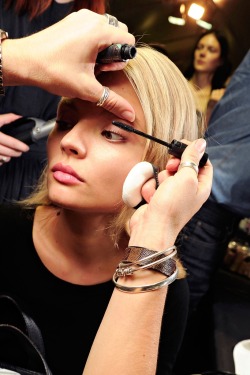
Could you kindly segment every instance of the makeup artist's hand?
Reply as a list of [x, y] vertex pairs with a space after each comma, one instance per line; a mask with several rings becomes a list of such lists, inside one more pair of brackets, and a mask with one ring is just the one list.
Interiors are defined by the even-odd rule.
[[[126, 25], [119, 22], [119, 27], [110, 26], [106, 17], [90, 11], [85, 8], [69, 15], [57, 23], [39, 32], [27, 37], [19, 39], [7, 39], [2, 42], [3, 70], [4, 84], [8, 86], [19, 85], [32, 85], [40, 87], [50, 92], [62, 96], [75, 97], [97, 103], [103, 92], [103, 86], [96, 80], [95, 71], [97, 53], [114, 43], [120, 43], [135, 44], [134, 36], [128, 33]], [[127, 101], [115, 93], [111, 91], [103, 107], [119, 117], [133, 122], [135, 115], [133, 109]], [[106, 70], [115, 70], [122, 69], [125, 63], [112, 63], [109, 67], [106, 63], [101, 69]]]
[[184, 167], [178, 171], [178, 167], [181, 162], [189, 161], [198, 165], [201, 158], [205, 150], [206, 142], [202, 138], [193, 142], [187, 147], [183, 153], [181, 161], [175, 158], [171, 158], [166, 166], [166, 170], [159, 173], [159, 178], [160, 186], [155, 190], [155, 181], [150, 181], [143, 186], [142, 193], [144, 199], [149, 203], [142, 206], [135, 212], [130, 221], [130, 230], [131, 234], [130, 241], [130, 245], [143, 246], [157, 250], [163, 250], [170, 243], [174, 244], [176, 238], [178, 234], [183, 227], [200, 208], [207, 199], [211, 191], [213, 169], [209, 160], [204, 167], [199, 169], [198, 177], [192, 168], [188, 167]]

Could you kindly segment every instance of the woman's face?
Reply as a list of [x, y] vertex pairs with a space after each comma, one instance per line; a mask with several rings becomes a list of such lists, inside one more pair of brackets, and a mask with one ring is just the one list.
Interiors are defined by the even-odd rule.
[[195, 51], [194, 56], [194, 67], [195, 71], [209, 73], [214, 73], [221, 64], [221, 49], [220, 44], [214, 34], [208, 34], [200, 39]]
[[[112, 124], [113, 120], [122, 120], [95, 104], [77, 99], [63, 99], [59, 106], [56, 125], [48, 139], [48, 190], [51, 201], [60, 206], [79, 211], [93, 213], [112, 213], [117, 211], [121, 205], [122, 186], [129, 171], [135, 164], [141, 162], [146, 140], [133, 133], [129, 133], [120, 129]], [[111, 73], [104, 73], [100, 79], [103, 85], [109, 87], [128, 100], [134, 108], [136, 113], [136, 120], [132, 125], [145, 132], [145, 120], [139, 101], [131, 85], [123, 72], [113, 72]]]

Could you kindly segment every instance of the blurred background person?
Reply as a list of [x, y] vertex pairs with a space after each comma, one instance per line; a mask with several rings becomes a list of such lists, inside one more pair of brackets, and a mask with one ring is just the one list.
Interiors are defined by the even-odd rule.
[[211, 30], [202, 34], [196, 42], [192, 55], [192, 61], [186, 72], [184, 74], [195, 90], [197, 111], [201, 117], [204, 117], [205, 124], [208, 124], [211, 113], [216, 103], [220, 100], [224, 93], [227, 82], [231, 72], [231, 64], [229, 60], [229, 45], [226, 37], [216, 30]]
[[[250, 183], [248, 147], [250, 143], [250, 108], [249, 104], [250, 86], [250, 49], [232, 76], [223, 96], [216, 106], [211, 116], [205, 136], [207, 143], [207, 151], [214, 168], [213, 182], [211, 194], [209, 198], [183, 229], [179, 244], [179, 249], [182, 261], [187, 271], [187, 278], [190, 292], [189, 315], [188, 323], [183, 343], [176, 366], [176, 375], [188, 375], [216, 368], [216, 358], [227, 358], [227, 369], [221, 369], [227, 372], [230, 366], [229, 361], [233, 346], [227, 348], [222, 345], [215, 345], [213, 341], [214, 323], [211, 313], [214, 295], [219, 292], [220, 286], [216, 281], [217, 272], [221, 267], [229, 243], [238, 231], [240, 221], [249, 216], [250, 208], [250, 191], [248, 187]], [[237, 341], [249, 338], [250, 323], [248, 318], [249, 312], [243, 309], [244, 303], [242, 298], [239, 314], [239, 305], [231, 304], [226, 306], [230, 313], [230, 326], [237, 326], [237, 335], [230, 327], [230, 334], [226, 334], [236, 345]], [[238, 320], [232, 320], [238, 315]], [[227, 320], [225, 312], [223, 317]], [[245, 294], [241, 291], [241, 295]]]
[[[28, 196], [34, 187], [47, 159], [46, 152], [46, 145], [47, 137], [32, 143], [29, 147], [24, 143], [15, 138], [17, 134], [30, 132], [30, 123], [19, 120], [11, 132], [11, 136], [7, 135], [0, 132], [0, 154], [1, 158], [0, 169], [0, 202], [4, 203], [24, 198]], [[105, 13], [106, 9], [106, 0], [46, 0], [42, 1], [24, 0], [0, 0], [0, 28], [7, 31], [10, 39], [20, 38], [37, 32], [57, 22], [73, 11], [86, 8], [101, 14]], [[7, 87], [5, 91], [5, 96], [0, 97], [0, 127], [20, 118], [21, 117], [37, 118], [45, 122], [56, 117], [56, 110], [60, 97], [59, 97], [39, 88], [31, 86]]]

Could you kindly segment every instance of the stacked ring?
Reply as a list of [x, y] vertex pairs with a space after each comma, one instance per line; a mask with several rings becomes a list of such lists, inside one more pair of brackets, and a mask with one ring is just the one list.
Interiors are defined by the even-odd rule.
[[110, 89], [108, 87], [104, 87], [103, 93], [102, 94], [100, 98], [96, 104], [98, 106], [102, 107], [105, 102], [108, 98], [109, 97]]
[[104, 14], [105, 16], [108, 20], [109, 25], [111, 25], [115, 27], [118, 27], [118, 22], [117, 18], [113, 16], [106, 13]]
[[197, 176], [198, 174], [198, 170], [199, 172], [198, 165], [196, 163], [189, 161], [184, 161], [186, 162], [181, 162], [178, 169], [179, 170], [185, 167], [188, 167], [193, 169], [196, 173]]

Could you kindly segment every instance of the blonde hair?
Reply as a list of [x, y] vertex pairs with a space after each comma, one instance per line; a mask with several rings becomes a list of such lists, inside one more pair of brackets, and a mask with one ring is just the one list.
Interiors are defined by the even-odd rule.
[[[170, 142], [174, 139], [180, 140], [184, 138], [190, 140], [194, 140], [200, 136], [198, 128], [194, 98], [190, 85], [176, 66], [168, 57], [148, 46], [143, 45], [137, 47], [137, 56], [129, 62], [124, 69], [125, 74], [132, 85], [140, 101], [145, 116], [146, 130], [149, 134]], [[169, 156], [166, 148], [154, 142], [148, 142], [142, 159], [150, 162], [157, 166], [160, 170], [165, 169], [166, 163]], [[52, 205], [48, 198], [46, 174], [46, 168], [42, 175], [36, 191], [27, 199], [22, 203], [28, 207], [32, 207], [40, 205]], [[124, 206], [119, 214], [114, 219], [108, 229], [115, 242], [118, 242], [120, 234], [124, 231], [126, 224], [134, 211]]]

